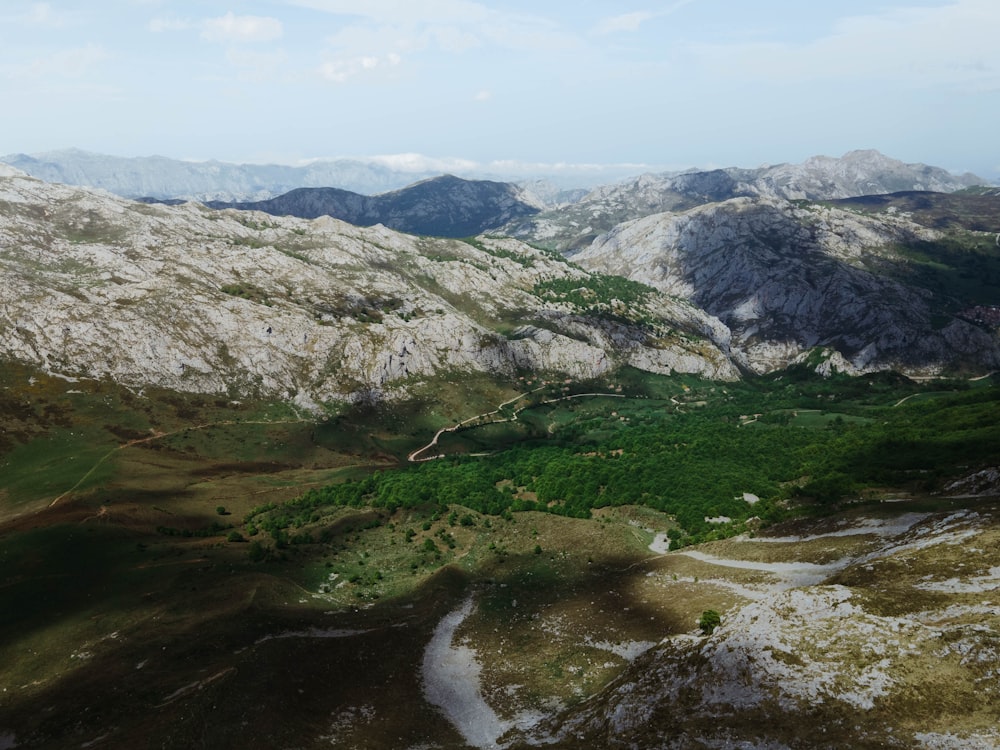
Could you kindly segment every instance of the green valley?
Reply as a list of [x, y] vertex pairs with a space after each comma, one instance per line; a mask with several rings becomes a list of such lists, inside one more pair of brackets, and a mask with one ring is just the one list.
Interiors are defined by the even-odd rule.
[[[1, 724], [29, 748], [101, 741], [123, 747], [153, 737], [158, 746], [174, 747], [236, 731], [243, 746], [302, 745], [393, 747], [397, 738], [464, 746], [443, 718], [429, 725], [419, 657], [440, 618], [470, 595], [479, 602], [468, 622], [478, 647], [511, 655], [486, 665], [483, 686], [510, 729], [526, 706], [538, 700], [561, 710], [596, 696], [626, 673], [638, 647], [692, 629], [701, 611], [730, 609], [736, 601], [677, 569], [685, 596], [653, 601], [630, 594], [656, 556], [650, 549], [658, 537], [677, 548], [864, 513], [941, 512], [959, 507], [940, 492], [949, 482], [995, 462], [1000, 444], [996, 379], [915, 381], [891, 374], [823, 378], [801, 367], [730, 384], [624, 370], [604, 382], [529, 377], [508, 382], [471, 381], [443, 401], [419, 398], [445, 386], [431, 381], [415, 387], [413, 402], [340, 408], [318, 419], [281, 404], [228, 400], [147, 388], [140, 393], [103, 381], [66, 382], [20, 366], [4, 365], [1, 395], [8, 420], [0, 463], [0, 562]], [[531, 631], [531, 622], [558, 611], [559, 635]], [[407, 461], [438, 430], [451, 426], [423, 461]]]

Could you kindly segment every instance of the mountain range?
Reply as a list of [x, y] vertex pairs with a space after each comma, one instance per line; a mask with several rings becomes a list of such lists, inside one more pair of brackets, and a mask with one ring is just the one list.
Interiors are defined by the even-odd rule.
[[[905, 164], [872, 150], [853, 151], [840, 158], [816, 156], [800, 164], [767, 165], [754, 169], [735, 168], [645, 174], [595, 188], [588, 197], [587, 190], [559, 187], [565, 180], [554, 174], [546, 178], [517, 181], [527, 203], [539, 206], [558, 207], [583, 199], [584, 212], [605, 201], [614, 205], [609, 213], [621, 220], [632, 218], [631, 209], [677, 210], [713, 200], [750, 195], [792, 198], [826, 199], [909, 190], [930, 190], [946, 192], [987, 182], [974, 175], [952, 175], [945, 170], [921, 164]], [[215, 161], [186, 161], [160, 157], [120, 157], [72, 149], [30, 154], [17, 153], [0, 156], [0, 161], [45, 181], [100, 188], [127, 198], [175, 199], [235, 203], [267, 200], [301, 187], [334, 188], [369, 195], [392, 191], [440, 175], [440, 171], [421, 169], [394, 169], [376, 161], [353, 159], [318, 159], [302, 166], [237, 164]], [[460, 172], [468, 179], [511, 180], [480, 171]], [[595, 176], [579, 185], [595, 185]], [[628, 201], [640, 200], [630, 208]]]
[[30, 154], [15, 153], [0, 157], [0, 161], [45, 181], [100, 188], [124, 197], [135, 198], [236, 201], [264, 200], [300, 187], [319, 187], [334, 186], [367, 194], [382, 192], [400, 188], [415, 181], [436, 176], [436, 172], [395, 170], [374, 162], [349, 159], [317, 160], [303, 166], [238, 164], [216, 161], [185, 161], [158, 156], [142, 157], [120, 157], [72, 149]]
[[[405, 395], [408, 383], [454, 370], [512, 377], [520, 370], [552, 372], [575, 378], [595, 378], [626, 364], [659, 372], [689, 372], [723, 380], [737, 377], [736, 367], [712, 340], [724, 337], [718, 322], [691, 306], [635, 284], [624, 288], [515, 240], [483, 238], [468, 242], [417, 237], [380, 227], [360, 228], [324, 216], [314, 220], [272, 217], [259, 212], [215, 211], [193, 203], [180, 206], [147, 205], [87, 189], [45, 183], [5, 167], [0, 176], [0, 254], [6, 289], [0, 308], [0, 354], [65, 376], [110, 377], [134, 387], [154, 384], [179, 390], [289, 399], [315, 410], [324, 403]], [[577, 304], [574, 290], [585, 290], [588, 304]]]
[[[403, 157], [399, 167], [387, 166], [394, 160], [337, 158], [312, 160], [299, 166], [279, 164], [237, 164], [214, 160], [204, 161], [179, 160], [160, 156], [124, 157], [95, 153], [71, 148], [32, 154], [16, 153], [0, 156], [0, 161], [43, 180], [86, 187], [97, 187], [127, 198], [139, 199], [241, 202], [266, 200], [301, 187], [330, 187], [370, 195], [396, 190], [418, 181], [440, 176], [442, 170], [421, 166], [422, 158]], [[553, 168], [551, 176], [541, 178], [533, 168], [529, 173], [536, 176], [525, 179], [524, 188], [537, 201], [555, 205], [584, 193], [579, 186], [620, 178], [631, 173], [621, 166], [576, 169], [561, 167]], [[450, 170], [478, 179], [509, 180], [502, 167], [494, 170], [459, 161], [449, 165]]]
[[[558, 254], [504, 236], [504, 227], [464, 242], [401, 233], [384, 226], [364, 228], [327, 217], [328, 207], [338, 204], [356, 223], [382, 222], [425, 234], [469, 234], [534, 210], [511, 185], [442, 177], [373, 199], [331, 190], [300, 190], [266, 205], [277, 213], [303, 212], [314, 219], [272, 216], [262, 211], [140, 204], [99, 191], [45, 183], [6, 166], [0, 181], [0, 242], [7, 290], [0, 314], [5, 331], [1, 354], [65, 375], [109, 376], [136, 387], [151, 382], [183, 390], [281, 396], [315, 408], [332, 401], [405, 395], [408, 382], [454, 370], [512, 374], [522, 370], [582, 378], [600, 377], [626, 365], [657, 372], [688, 372], [725, 380], [746, 372], [768, 372], [805, 359], [828, 371], [863, 372], [892, 368], [916, 374], [987, 370], [1000, 365], [997, 334], [982, 315], [962, 312], [996, 303], [997, 258], [990, 252], [994, 236], [965, 229], [939, 229], [920, 224], [897, 211], [871, 212], [770, 195], [731, 198], [736, 182], [715, 174], [726, 186], [706, 192], [706, 183], [686, 175], [690, 196], [700, 190], [701, 204], [683, 211], [650, 213], [664, 201], [643, 202], [642, 195], [675, 195], [679, 180], [642, 180], [592, 193], [584, 202], [566, 206], [560, 220], [569, 227], [583, 204], [608, 218], [624, 205], [643, 217], [617, 224], [566, 261]], [[819, 161], [833, 193], [849, 192], [843, 180], [862, 180], [858, 153], [843, 162]], [[866, 184], [897, 184], [898, 163], [875, 158], [876, 169], [862, 176]], [[945, 184], [941, 170], [906, 168], [937, 186]], [[785, 167], [740, 185], [777, 185]], [[973, 195], [986, 222], [993, 196]]]
[[822, 201], [909, 190], [948, 192], [985, 184], [985, 180], [973, 174], [954, 175], [943, 169], [922, 164], [907, 164], [872, 150], [856, 150], [836, 159], [819, 155], [799, 164], [768, 165], [753, 169], [736, 168], [642, 175], [629, 180], [595, 189], [570, 206], [559, 206], [510, 225], [505, 229], [511, 235], [566, 252], [577, 251], [620, 223], [655, 213], [684, 211], [698, 206], [740, 197]]

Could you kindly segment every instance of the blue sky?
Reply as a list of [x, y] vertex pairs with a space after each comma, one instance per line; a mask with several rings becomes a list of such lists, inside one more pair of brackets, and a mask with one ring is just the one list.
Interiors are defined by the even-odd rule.
[[35, 152], [71, 147], [119, 155], [291, 163], [307, 158], [382, 155], [389, 163], [506, 165], [625, 164], [664, 169], [794, 162], [816, 154], [836, 156], [854, 148], [875, 148], [893, 157], [1000, 178], [1000, 2], [993, 0], [841, 0], [835, 3], [782, 0], [638, 0], [634, 2], [517, 0], [198, 0], [55, 0], [43, 3], [5, 0], [0, 7], [0, 100], [5, 114], [0, 132], [0, 153]]

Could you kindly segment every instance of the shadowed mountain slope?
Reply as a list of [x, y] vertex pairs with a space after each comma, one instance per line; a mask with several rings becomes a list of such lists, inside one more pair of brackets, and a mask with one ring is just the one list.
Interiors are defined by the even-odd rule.
[[[696, 208], [682, 214], [662, 213], [620, 225], [573, 258], [583, 267], [630, 278], [687, 300], [721, 320], [732, 332], [731, 348], [746, 357], [745, 364], [755, 371], [767, 371], [795, 359], [814, 347], [828, 347], [847, 360], [839, 364], [844, 369], [864, 370], [888, 365], [906, 370], [942, 367], [995, 367], [1000, 361], [997, 334], [953, 316], [975, 300], [949, 296], [960, 288], [943, 283], [935, 295], [930, 283], [918, 286], [910, 247], [936, 247], [943, 236], [901, 217], [869, 217], [813, 204], [800, 207], [782, 200], [740, 198]], [[965, 240], [982, 246], [955, 252], [975, 258], [974, 252], [988, 253], [990, 237], [974, 236]], [[927, 271], [931, 280], [942, 282], [942, 272]]]
[[516, 219], [538, 213], [538, 208], [524, 201], [517, 187], [507, 183], [480, 180], [472, 181], [446, 175], [420, 182], [402, 189], [373, 196], [367, 196], [333, 188], [301, 188], [269, 200], [239, 203], [209, 202], [210, 207], [263, 211], [270, 214], [313, 219], [325, 215], [359, 226], [371, 226], [378, 224], [406, 233], [450, 237], [472, 236], [500, 226]]

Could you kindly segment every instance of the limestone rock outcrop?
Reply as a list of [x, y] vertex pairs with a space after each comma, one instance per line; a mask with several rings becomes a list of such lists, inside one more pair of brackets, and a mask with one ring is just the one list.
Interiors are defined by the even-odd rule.
[[939, 318], [926, 290], [904, 284], [883, 271], [893, 264], [905, 269], [906, 259], [893, 253], [896, 245], [935, 239], [937, 233], [900, 217], [873, 217], [813, 204], [802, 206], [772, 198], [738, 198], [677, 213], [661, 213], [619, 225], [573, 257], [575, 262], [591, 270], [624, 276], [687, 300], [722, 322], [730, 332], [729, 351], [749, 369], [761, 373], [785, 366], [815, 347], [825, 347], [838, 353], [844, 369], [857, 372], [891, 368], [917, 373], [933, 373], [947, 367], [994, 368], [1000, 361], [997, 336], [958, 317]]
[[541, 299], [534, 290], [539, 281], [572, 278], [584, 285], [591, 274], [514, 240], [481, 238], [473, 243], [408, 236], [382, 227], [358, 228], [327, 217], [311, 220], [273, 217], [259, 212], [213, 211], [195, 204], [172, 206], [138, 204], [103, 192], [44, 183], [5, 166], [0, 177], [0, 272], [4, 285], [0, 300], [0, 357], [17, 359], [65, 376], [110, 377], [137, 388], [152, 384], [181, 390], [290, 399], [313, 409], [328, 402], [406, 394], [407, 384], [451, 372], [476, 371], [512, 378], [519, 369], [550, 371], [572, 377], [598, 377], [619, 364], [633, 364], [661, 372], [680, 371], [726, 378], [738, 377], [733, 363], [702, 332], [713, 328], [708, 316], [663, 296], [654, 294], [649, 304], [659, 317], [660, 327], [678, 331], [670, 338], [647, 328], [576, 314], [564, 304]]

